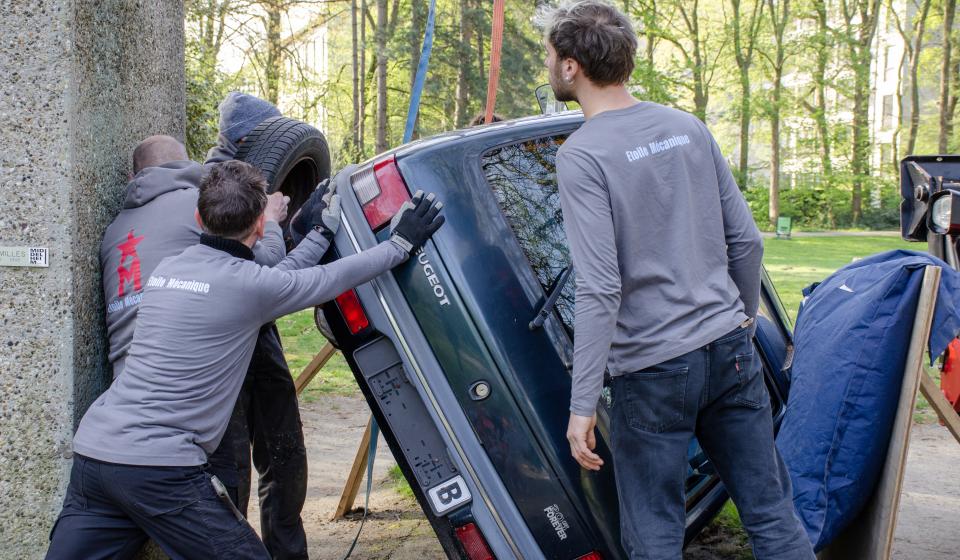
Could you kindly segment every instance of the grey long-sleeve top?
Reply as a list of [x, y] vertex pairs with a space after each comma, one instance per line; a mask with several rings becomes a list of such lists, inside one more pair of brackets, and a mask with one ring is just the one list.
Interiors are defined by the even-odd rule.
[[569, 137], [557, 153], [557, 166], [562, 212], [576, 274], [575, 333], [571, 412], [586, 416], [594, 414], [606, 368], [613, 376], [639, 371], [688, 352], [713, 341], [757, 314], [763, 242], [748, 207], [717, 145], [703, 123], [688, 113], [643, 101], [631, 107], [597, 114]]
[[134, 465], [169, 466], [203, 465], [221, 440], [248, 367], [261, 325], [291, 312], [321, 304], [407, 260], [408, 253], [389, 240], [367, 251], [328, 264], [298, 268], [315, 262], [327, 245], [320, 234], [313, 232], [289, 255], [273, 268], [255, 264], [252, 251], [238, 242], [203, 236], [200, 243], [162, 261], [145, 282], [136, 327], [123, 374], [91, 406], [83, 418], [74, 439], [74, 450], [82, 455], [109, 462]]

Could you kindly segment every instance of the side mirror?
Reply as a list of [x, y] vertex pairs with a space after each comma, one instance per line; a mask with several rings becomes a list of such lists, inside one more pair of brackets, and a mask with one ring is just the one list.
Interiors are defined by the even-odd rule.
[[552, 87], [548, 84], [544, 84], [536, 88], [535, 93], [536, 98], [540, 107], [541, 113], [545, 115], [560, 112], [567, 110], [566, 104], [556, 100]]

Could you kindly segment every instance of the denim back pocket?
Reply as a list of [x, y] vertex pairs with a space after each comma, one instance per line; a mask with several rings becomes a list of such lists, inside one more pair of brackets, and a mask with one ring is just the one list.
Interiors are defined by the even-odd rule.
[[735, 395], [735, 402], [744, 406], [755, 409], [761, 409], [766, 403], [766, 388], [761, 373], [761, 369], [757, 363], [754, 353], [736, 355], [735, 363], [738, 385]]
[[631, 428], [653, 433], [661, 433], [683, 421], [688, 373], [688, 367], [662, 372], [639, 372], [624, 375], [622, 383], [624, 399], [616, 405], [625, 407], [626, 417]]

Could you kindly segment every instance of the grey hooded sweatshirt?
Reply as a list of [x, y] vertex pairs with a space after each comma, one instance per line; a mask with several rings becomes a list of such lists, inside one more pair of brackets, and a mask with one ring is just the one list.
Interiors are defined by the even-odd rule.
[[163, 466], [200, 466], [217, 447], [225, 431], [252, 356], [261, 325], [289, 313], [329, 301], [341, 293], [369, 280], [407, 260], [409, 254], [391, 241], [333, 263], [300, 269], [326, 243], [319, 233], [311, 232], [286, 259], [271, 269], [252, 262], [252, 252], [240, 242], [204, 235], [200, 243], [162, 261], [145, 282], [138, 323], [122, 375], [94, 402], [83, 417], [73, 443], [76, 453], [102, 461], [132, 465]]
[[[199, 192], [198, 187], [206, 167], [191, 161], [175, 161], [161, 166], [144, 168], [127, 186], [122, 210], [105, 231], [100, 251], [107, 329], [110, 344], [109, 357], [115, 378], [123, 370], [125, 358], [133, 336], [137, 313], [146, 281], [160, 261], [198, 243], [201, 231], [194, 217]], [[286, 254], [281, 230], [277, 222], [268, 222], [264, 237], [255, 247], [256, 262], [268, 266], [278, 263]]]

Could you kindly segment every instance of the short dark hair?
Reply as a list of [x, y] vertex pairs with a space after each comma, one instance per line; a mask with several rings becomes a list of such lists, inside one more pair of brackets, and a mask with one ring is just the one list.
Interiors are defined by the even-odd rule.
[[241, 239], [249, 235], [265, 208], [267, 201], [266, 189], [267, 183], [263, 176], [257, 168], [245, 162], [230, 160], [213, 166], [202, 180], [200, 186], [197, 207], [205, 229], [209, 234], [230, 238]]
[[[468, 126], [472, 127], [487, 124], [485, 117], [486, 117], [485, 112], [480, 112], [469, 122]], [[497, 113], [493, 113], [491, 123], [501, 122], [505, 120], [503, 117]]]
[[573, 2], [567, 2], [555, 8], [544, 8], [538, 13], [537, 20], [544, 30], [544, 36], [557, 52], [558, 59], [571, 58], [578, 62], [587, 78], [601, 86], [623, 84], [628, 80], [634, 68], [638, 41], [630, 20], [616, 8], [603, 0], [582, 0]]

